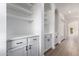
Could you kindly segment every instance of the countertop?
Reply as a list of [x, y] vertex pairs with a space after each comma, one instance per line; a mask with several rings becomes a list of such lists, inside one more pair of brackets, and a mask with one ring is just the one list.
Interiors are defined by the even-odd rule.
[[7, 41], [15, 40], [24, 38], [36, 36], [40, 36], [38, 35], [20, 35], [22, 36], [17, 35], [14, 37], [7, 38]]

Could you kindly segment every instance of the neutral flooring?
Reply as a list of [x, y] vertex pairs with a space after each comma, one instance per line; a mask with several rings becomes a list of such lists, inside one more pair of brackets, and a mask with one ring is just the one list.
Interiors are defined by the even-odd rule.
[[45, 53], [46, 56], [79, 56], [79, 39], [77, 38], [71, 38], [63, 40], [60, 44], [59, 43], [53, 51], [52, 49]]

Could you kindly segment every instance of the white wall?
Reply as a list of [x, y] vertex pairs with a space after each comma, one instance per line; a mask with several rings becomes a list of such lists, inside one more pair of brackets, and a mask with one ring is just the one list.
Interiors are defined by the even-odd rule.
[[65, 28], [64, 33], [65, 40], [66, 39], [68, 39], [68, 25], [67, 20], [64, 24], [64, 30]]
[[6, 54], [6, 4], [2, 3], [0, 3], [0, 56], [5, 56]]
[[65, 18], [63, 14], [59, 12], [58, 19], [58, 42], [56, 43], [62, 43], [60, 42], [64, 39], [67, 39], [67, 23]]
[[[32, 11], [33, 13], [32, 13], [32, 18], [29, 18], [33, 20], [33, 22], [28, 22], [23, 20], [25, 20], [17, 19], [18, 18], [16, 14], [16, 17], [8, 17], [7, 25], [8, 27], [7, 27], [7, 30], [8, 30], [8, 36], [9, 38], [13, 36], [15, 36], [18, 35], [19, 37], [20, 35], [27, 35], [28, 33], [30, 36], [32, 33], [33, 35], [39, 35], [40, 36], [40, 39], [39, 39], [39, 48], [41, 48], [39, 49], [39, 54], [42, 55], [44, 54], [44, 41], [43, 41], [44, 40], [44, 35], [43, 34], [44, 34], [44, 4], [41, 3], [36, 3], [36, 4], [34, 4], [33, 9]], [[10, 14], [9, 12], [8, 14]], [[17, 17], [17, 18], [16, 17]], [[26, 18], [27, 18], [27, 17]]]
[[[64, 35], [65, 33], [64, 34], [65, 26], [65, 22], [63, 14], [60, 13], [58, 8], [57, 10], [56, 8], [55, 15], [55, 44], [59, 43], [64, 39]], [[56, 38], [56, 36], [57, 36], [57, 37]]]
[[60, 18], [59, 23], [58, 34], [58, 43], [59, 43], [65, 38], [64, 36], [65, 32], [64, 34], [65, 26], [65, 22], [63, 22]]
[[7, 32], [8, 36], [7, 34], [8, 38], [16, 37], [17, 36], [28, 35], [32, 34], [32, 24], [26, 21], [14, 19], [7, 18]]

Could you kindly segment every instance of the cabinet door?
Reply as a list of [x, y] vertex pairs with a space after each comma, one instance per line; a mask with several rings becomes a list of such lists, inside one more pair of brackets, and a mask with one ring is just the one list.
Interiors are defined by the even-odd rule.
[[51, 36], [47, 35], [45, 35], [45, 51], [46, 51], [52, 47], [51, 38]]
[[39, 45], [38, 40], [40, 38], [36, 37], [32, 37], [28, 39], [28, 44], [29, 48], [28, 53], [29, 56], [38, 56], [38, 43]]
[[58, 42], [58, 37], [56, 33], [55, 38], [55, 44], [59, 43]]
[[47, 47], [49, 50], [52, 46], [51, 42], [51, 38], [47, 38], [49, 39], [46, 41], [48, 41], [48, 45]]
[[48, 42], [46, 37], [45, 39], [45, 51], [49, 50], [48, 49]]
[[8, 51], [8, 56], [27, 56], [26, 46], [21, 48], [20, 48], [13, 51]]

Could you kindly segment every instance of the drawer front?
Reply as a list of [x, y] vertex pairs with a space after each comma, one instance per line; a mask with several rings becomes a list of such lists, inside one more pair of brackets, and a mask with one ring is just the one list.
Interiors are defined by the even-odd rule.
[[19, 40], [10, 41], [7, 43], [8, 47], [8, 49], [11, 49], [19, 46], [24, 45], [26, 44], [27, 46], [27, 39], [17, 39]]
[[33, 44], [38, 42], [37, 41], [39, 40], [39, 37], [29, 37], [28, 40], [29, 44]]
[[52, 36], [53, 35], [49, 34], [44, 36], [45, 39], [49, 39], [50, 38], [51, 40]]
[[17, 49], [13, 51], [8, 51], [8, 54], [7, 52], [8, 56], [27, 56], [27, 54], [26, 47], [22, 47], [22, 48]]

